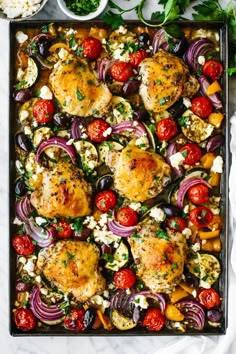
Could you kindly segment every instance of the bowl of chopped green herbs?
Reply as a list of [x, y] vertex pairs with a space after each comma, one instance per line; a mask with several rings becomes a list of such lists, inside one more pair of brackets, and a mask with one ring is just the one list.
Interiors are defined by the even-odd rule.
[[85, 21], [93, 19], [99, 16], [105, 9], [108, 3], [108, 0], [57, 0], [60, 8], [67, 16], [81, 21]]

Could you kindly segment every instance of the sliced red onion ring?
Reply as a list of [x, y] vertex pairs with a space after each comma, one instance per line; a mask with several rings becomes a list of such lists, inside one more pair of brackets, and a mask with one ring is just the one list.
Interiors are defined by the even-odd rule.
[[163, 296], [163, 295], [156, 293], [158, 294], [154, 294], [149, 291], [142, 291], [140, 292], [139, 292], [133, 295], [134, 298], [134, 300], [137, 295], [142, 295], [146, 297], [146, 298], [150, 298], [153, 299], [159, 303], [160, 309], [162, 313], [164, 313], [166, 306], [166, 302]]
[[63, 311], [60, 309], [58, 305], [48, 305], [43, 302], [40, 297], [40, 289], [39, 287], [35, 287], [32, 291], [30, 301], [30, 307], [33, 313], [37, 318], [43, 322], [45, 322], [49, 325], [51, 321], [53, 325], [54, 324], [53, 322], [57, 320], [61, 319], [65, 316], [64, 315]]
[[129, 227], [120, 225], [117, 221], [113, 220], [112, 221], [108, 221], [108, 227], [111, 232], [117, 236], [122, 237], [129, 237], [131, 234], [136, 228], [136, 226], [131, 226]]
[[71, 126], [71, 138], [76, 139], [80, 139], [83, 133], [81, 128], [81, 124], [83, 127], [83, 125], [80, 119], [79, 118], [75, 118], [73, 121], [73, 122]]
[[40, 144], [36, 153], [36, 159], [37, 163], [41, 164], [40, 157], [43, 151], [51, 147], [57, 147], [62, 149], [67, 152], [71, 159], [73, 164], [77, 163], [76, 162], [76, 153], [73, 145], [67, 145], [67, 140], [63, 138], [59, 137], [53, 137], [46, 140], [44, 141]]
[[16, 213], [19, 218], [23, 221], [28, 221], [30, 214], [32, 210], [30, 202], [28, 195], [25, 195], [22, 199], [16, 202]]
[[207, 152], [211, 152], [215, 150], [221, 146], [224, 142], [224, 136], [220, 134], [209, 138], [206, 144], [206, 150]]
[[167, 42], [166, 37], [166, 33], [164, 29], [162, 28], [158, 30], [154, 33], [152, 44], [153, 49], [152, 51], [154, 55], [161, 47], [162, 49], [163, 44]]
[[43, 70], [47, 70], [47, 69], [51, 70], [54, 66], [54, 64], [52, 63], [48, 63], [46, 60], [42, 59], [42, 57], [38, 54], [35, 55], [35, 56], [37, 60], [41, 65], [41, 69]]
[[211, 188], [211, 187], [207, 181], [199, 177], [189, 177], [191, 178], [186, 178], [180, 185], [179, 189], [177, 193], [177, 204], [178, 208], [183, 209], [183, 204], [185, 195], [190, 187], [194, 186], [198, 184], [203, 184], [208, 187]]
[[133, 121], [125, 121], [112, 126], [112, 134], [118, 134], [124, 131], [132, 131], [136, 137], [146, 136], [147, 134], [146, 130], [143, 124], [139, 123], [139, 122], [135, 120]]
[[197, 330], [201, 330], [204, 328], [205, 322], [205, 313], [203, 309], [200, 304], [195, 301], [189, 300], [183, 300], [185, 301], [178, 302], [176, 305], [183, 314], [185, 316], [185, 320], [190, 328], [193, 328]]
[[185, 59], [188, 65], [196, 71], [200, 69], [201, 65], [198, 62], [199, 55], [200, 56], [206, 56], [209, 52], [214, 50], [214, 44], [210, 39], [206, 38], [199, 38], [201, 39], [196, 39], [192, 41], [192, 42], [186, 51], [185, 55]]
[[53, 37], [49, 34], [45, 33], [41, 33], [37, 35], [32, 39], [32, 42], [36, 42], [37, 43], [40, 39], [45, 38], [52, 41], [53, 39]]
[[175, 174], [179, 177], [181, 177], [184, 173], [184, 172], [183, 168], [179, 166], [178, 168], [172, 166], [170, 157], [176, 153], [177, 153], [177, 148], [176, 143], [170, 143], [167, 149], [167, 155], [166, 159], [168, 163], [171, 167]]
[[104, 81], [105, 83], [106, 77], [110, 68], [117, 60], [111, 60], [107, 57], [105, 57], [100, 61], [98, 63], [98, 76], [99, 80]]
[[207, 89], [210, 84], [204, 75], [201, 75], [198, 80], [200, 84], [202, 93], [211, 100], [213, 106], [217, 109], [223, 108], [222, 107], [222, 103], [217, 95], [218, 94], [214, 94], [209, 96], [206, 94]]
[[33, 240], [37, 242], [38, 245], [42, 248], [44, 248], [50, 246], [54, 241], [55, 235], [56, 237], [56, 232], [54, 228], [50, 227], [49, 227], [46, 229], [43, 228], [35, 225], [32, 218], [31, 218], [28, 223], [25, 224], [25, 229], [28, 235], [30, 235]]

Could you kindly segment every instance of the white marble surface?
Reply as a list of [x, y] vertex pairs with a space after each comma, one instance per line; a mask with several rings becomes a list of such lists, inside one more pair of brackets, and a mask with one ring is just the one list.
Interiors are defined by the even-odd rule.
[[[0, 167], [1, 171], [0, 184], [0, 298], [0, 350], [2, 354], [51, 354], [69, 354], [73, 353], [88, 354], [162, 354], [175, 354], [179, 353], [184, 354], [236, 354], [236, 318], [235, 313], [236, 275], [236, 248], [233, 242], [233, 234], [232, 230], [233, 218], [230, 219], [231, 229], [230, 237], [229, 288], [229, 323], [226, 336], [205, 337], [201, 336], [189, 337], [185, 336], [177, 338], [173, 336], [169, 337], [148, 337], [144, 338], [140, 337], [92, 338], [73, 338], [69, 337], [61, 338], [56, 337], [38, 338], [34, 337], [20, 338], [14, 338], [9, 335], [8, 290], [9, 269], [8, 252], [9, 245], [8, 222], [8, 154], [8, 80], [9, 76], [8, 59], [8, 26], [7, 22], [2, 20], [0, 23], [0, 46], [1, 50], [0, 59]], [[43, 11], [34, 18], [37, 19], [67, 19], [59, 9], [55, 0], [49, 0]], [[235, 111], [236, 105], [235, 97], [236, 89], [236, 83], [231, 79], [230, 86], [230, 110], [231, 114]], [[157, 1], [149, 0], [145, 12], [148, 18], [148, 14], [155, 10], [155, 5]], [[231, 174], [231, 199], [236, 195], [233, 179], [235, 174]], [[128, 2], [120, 0], [116, 2], [127, 7], [138, 2], [134, 0]], [[131, 12], [126, 18], [135, 18], [135, 13]], [[13, 144], [13, 140], [9, 143]]]

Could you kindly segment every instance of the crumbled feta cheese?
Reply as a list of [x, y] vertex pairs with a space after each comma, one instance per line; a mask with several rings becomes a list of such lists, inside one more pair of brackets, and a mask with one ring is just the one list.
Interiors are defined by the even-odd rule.
[[209, 124], [208, 124], [205, 131], [207, 136], [210, 136], [212, 133], [214, 129], [213, 125]]
[[74, 141], [74, 139], [69, 139], [66, 143], [66, 145], [72, 145]]
[[196, 242], [198, 243], [193, 244], [191, 247], [191, 248], [194, 252], [198, 252], [200, 249], [200, 243]]
[[110, 127], [108, 128], [104, 131], [102, 135], [105, 137], [108, 137], [112, 132], [112, 128]]
[[199, 287], [200, 287], [208, 289], [212, 287], [211, 286], [210, 284], [206, 282], [201, 279], [200, 278]]
[[40, 275], [39, 275], [35, 277], [35, 280], [38, 284], [39, 282], [40, 284], [42, 279]]
[[110, 304], [111, 303], [107, 300], [103, 299], [103, 297], [99, 295], [96, 295], [91, 298], [90, 297], [90, 302], [93, 304], [97, 305], [102, 308], [100, 309], [104, 312], [106, 308], [109, 308]]
[[16, 216], [14, 220], [13, 221], [14, 226], [15, 225], [19, 225], [19, 226], [23, 224], [23, 222], [17, 217]]
[[87, 149], [85, 152], [85, 154], [87, 157], [91, 156], [92, 153], [91, 150]]
[[136, 211], [140, 208], [141, 208], [142, 204], [141, 206], [141, 203], [137, 202], [133, 202], [128, 206], [131, 208]]
[[140, 148], [144, 150], [146, 150], [149, 146], [149, 141], [147, 137], [145, 136], [141, 136], [140, 138], [136, 139], [135, 145], [136, 145]]
[[22, 122], [28, 118], [29, 116], [29, 112], [25, 110], [21, 110], [19, 113], [19, 118], [21, 122]]
[[96, 161], [92, 160], [88, 161], [87, 165], [90, 169], [94, 169], [95, 168], [97, 164], [96, 165]]
[[105, 227], [103, 226], [107, 225], [108, 218], [108, 214], [107, 213], [103, 213], [101, 216], [100, 221], [99, 219], [98, 223], [101, 227]]
[[40, 290], [41, 294], [46, 295], [48, 294], [48, 290], [45, 288], [40, 288]]
[[143, 295], [136, 295], [133, 301], [134, 305], [137, 306], [142, 307], [140, 308], [146, 309], [150, 306], [149, 305], [145, 296]]
[[33, 263], [29, 258], [27, 262], [24, 266], [23, 269], [27, 271], [27, 273], [33, 272], [35, 267], [34, 263]]
[[220, 213], [220, 208], [211, 208], [211, 210], [214, 216], [215, 215], [219, 215]]
[[93, 216], [87, 216], [83, 223], [83, 225], [84, 225], [88, 226], [86, 227], [92, 230], [95, 229], [96, 225], [97, 227], [97, 222], [95, 220]]
[[15, 165], [16, 165], [16, 169], [21, 173], [25, 172], [24, 171], [22, 163], [18, 160], [16, 160]]
[[96, 242], [106, 243], [104, 244], [109, 245], [113, 242], [119, 242], [121, 238], [118, 236], [114, 235], [111, 231], [103, 230], [99, 230], [95, 229], [94, 232], [94, 238]]
[[26, 260], [27, 261], [25, 257], [20, 257], [18, 260], [19, 263], [26, 264]]
[[23, 43], [28, 39], [28, 34], [27, 36], [24, 32], [20, 31], [17, 31], [16, 35], [16, 39], [18, 43], [22, 44]]
[[181, 154], [183, 153], [178, 152], [170, 156], [170, 162], [172, 166], [173, 167], [177, 168], [181, 165], [182, 165], [185, 159], [185, 157]]
[[161, 208], [155, 207], [153, 208], [152, 208], [150, 212], [150, 216], [154, 218], [157, 222], [162, 222], [164, 221], [166, 216], [164, 212]]
[[204, 65], [205, 63], [205, 57], [200, 55], [198, 58], [198, 62], [200, 65]]
[[10, 18], [25, 17], [30, 16], [37, 11], [40, 7], [42, 0], [10, 0], [12, 1], [7, 0], [4, 0], [0, 1], [0, 9], [2, 9], [4, 14], [6, 14], [8, 18]]
[[189, 98], [184, 97], [183, 100], [183, 104], [184, 104], [186, 108], [188, 108], [192, 106], [191, 102]]
[[122, 25], [120, 25], [118, 29], [118, 32], [122, 34], [126, 34], [127, 32], [127, 28], [126, 28]]
[[106, 290], [103, 292], [103, 296], [106, 298], [109, 298], [109, 294], [108, 290]]
[[51, 100], [53, 99], [53, 95], [51, 91], [48, 86], [45, 85], [41, 87], [39, 97], [43, 99]]
[[69, 53], [66, 49], [62, 48], [61, 47], [58, 53], [58, 57], [63, 60], [64, 60], [68, 57]]
[[24, 133], [27, 135], [31, 135], [32, 133], [32, 131], [30, 127], [29, 126], [25, 126], [24, 129]]
[[121, 45], [116, 49], [115, 49], [112, 55], [114, 59], [127, 62], [130, 60], [130, 54], [128, 50], [125, 51], [122, 47], [122, 45]]
[[41, 217], [36, 217], [35, 220], [38, 226], [39, 225], [40, 226], [46, 223], [47, 221], [45, 218]]
[[183, 235], [187, 238], [189, 238], [192, 234], [192, 233], [191, 229], [187, 228], [185, 228], [182, 232]]
[[197, 295], [197, 291], [195, 289], [192, 291], [192, 295], [195, 299]]
[[217, 173], [222, 173], [223, 171], [223, 160], [221, 156], [217, 156], [213, 161], [213, 164], [211, 168], [211, 171]]
[[20, 68], [17, 70], [17, 74], [16, 79], [18, 81], [22, 81], [24, 76], [24, 70], [23, 72], [22, 68]]
[[88, 137], [87, 134], [83, 133], [81, 136], [82, 139], [86, 139]]
[[186, 215], [189, 211], [189, 205], [185, 205], [185, 206], [183, 210], [183, 211]]

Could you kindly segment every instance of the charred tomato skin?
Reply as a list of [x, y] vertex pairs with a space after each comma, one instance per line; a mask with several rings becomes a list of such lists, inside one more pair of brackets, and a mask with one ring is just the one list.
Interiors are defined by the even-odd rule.
[[161, 313], [160, 309], [156, 308], [149, 308], [146, 313], [142, 323], [143, 327], [147, 327], [148, 330], [150, 330], [158, 332], [163, 329], [163, 328], [165, 325], [165, 318], [163, 314]]
[[24, 234], [26, 235], [15, 235], [13, 239], [12, 240], [12, 244], [15, 249], [16, 253], [19, 255], [28, 256], [34, 253], [35, 249], [35, 245], [34, 245], [32, 240], [29, 235]]
[[214, 60], [207, 60], [203, 66], [203, 67], [202, 71], [205, 76], [210, 77], [213, 81], [218, 80], [220, 79], [223, 73], [223, 68], [222, 64], [218, 61]]
[[83, 49], [83, 56], [89, 59], [93, 60], [97, 59], [100, 55], [102, 50], [102, 45], [101, 41], [96, 38], [91, 37], [87, 37], [89, 38], [84, 39], [81, 45]]
[[95, 198], [95, 204], [98, 209], [105, 212], [109, 210], [114, 208], [116, 205], [117, 200], [116, 195], [113, 191], [109, 190], [105, 190], [98, 193]]
[[35, 328], [36, 326], [36, 319], [33, 313], [30, 309], [22, 308], [18, 308], [14, 313], [14, 321], [17, 327], [18, 328], [25, 331], [29, 331]]
[[133, 226], [137, 224], [138, 220], [138, 216], [136, 211], [129, 207], [123, 207], [117, 211], [116, 217], [118, 222], [123, 226]]
[[122, 269], [116, 272], [114, 276], [114, 282], [118, 289], [125, 289], [133, 287], [136, 281], [136, 277], [134, 273], [130, 269], [126, 268], [128, 269]]
[[208, 309], [211, 309], [220, 305], [221, 299], [220, 301], [220, 296], [218, 292], [212, 288], [208, 288], [210, 289], [202, 289], [198, 294], [198, 299], [201, 304]]

